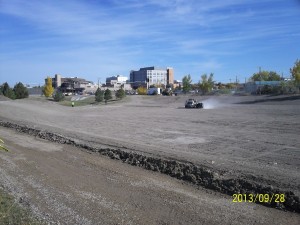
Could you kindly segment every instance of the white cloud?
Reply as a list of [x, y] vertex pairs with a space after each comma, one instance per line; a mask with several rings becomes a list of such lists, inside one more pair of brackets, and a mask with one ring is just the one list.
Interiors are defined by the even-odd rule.
[[[227, 57], [231, 57], [243, 54], [249, 54], [270, 49], [275, 46], [289, 42], [290, 38], [299, 36], [299, 21], [287, 21], [290, 15], [296, 16], [293, 9], [283, 10], [279, 7], [275, 8], [261, 7], [260, 6], [275, 3], [270, 0], [252, 0], [247, 2], [238, 0], [213, 0], [209, 1], [199, 0], [115, 0], [104, 2], [71, 1], [37, 0], [24, 1], [20, 0], [1, 0], [0, 13], [8, 18], [16, 18], [18, 22], [18, 27], [2, 26], [0, 33], [2, 37], [6, 36], [0, 47], [2, 51], [1, 57], [2, 65], [18, 61], [23, 61], [34, 66], [35, 62], [46, 67], [50, 61], [52, 66], [67, 71], [74, 71], [79, 68], [92, 74], [98, 74], [92, 70], [100, 70], [104, 73], [124, 73], [132, 69], [137, 69], [143, 65], [159, 63], [179, 68], [181, 74], [203, 69], [208, 72], [222, 68]], [[20, 34], [20, 36], [9, 36], [10, 32]]]

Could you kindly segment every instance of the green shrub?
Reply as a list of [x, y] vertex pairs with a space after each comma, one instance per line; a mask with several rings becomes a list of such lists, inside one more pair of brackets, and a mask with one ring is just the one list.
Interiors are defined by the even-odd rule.
[[64, 100], [65, 99], [65, 95], [61, 92], [60, 91], [56, 91], [56, 92], [53, 97], [54, 101], [59, 102]]

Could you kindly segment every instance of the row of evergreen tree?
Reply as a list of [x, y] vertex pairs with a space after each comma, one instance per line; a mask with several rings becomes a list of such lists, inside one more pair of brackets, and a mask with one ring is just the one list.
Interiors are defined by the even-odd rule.
[[[106, 91], [99, 89], [101, 88], [98, 88], [95, 93], [95, 98], [96, 102], [101, 102], [105, 100], [105, 102], [106, 102], [111, 99], [112, 99], [112, 92], [108, 89], [104, 90]], [[125, 97], [125, 92], [121, 87], [120, 89], [116, 91], [115, 95], [117, 99], [121, 99]]]
[[6, 81], [1, 87], [0, 85], [0, 94], [5, 96], [11, 99], [18, 99], [27, 98], [29, 96], [28, 89], [20, 82], [16, 84], [12, 89]]

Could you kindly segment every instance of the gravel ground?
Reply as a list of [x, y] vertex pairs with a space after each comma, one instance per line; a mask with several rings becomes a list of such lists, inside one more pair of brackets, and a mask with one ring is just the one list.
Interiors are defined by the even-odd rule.
[[[171, 97], [159, 96], [130, 96], [130, 101], [118, 104], [110, 104], [102, 106], [69, 107], [61, 106], [53, 102], [42, 101], [38, 98], [30, 98], [25, 100], [9, 101], [0, 101], [0, 120], [8, 121], [59, 134], [90, 145], [118, 148], [132, 151], [149, 156], [192, 163], [212, 170], [222, 175], [221, 179], [232, 179], [241, 178], [248, 181], [284, 191], [293, 193], [297, 198], [300, 192], [300, 177], [299, 173], [300, 157], [300, 100], [299, 96], [280, 96], [276, 97], [256, 96], [230, 97], [226, 96], [214, 97], [192, 97], [204, 102], [205, 109], [184, 109], [184, 101], [190, 97], [175, 96]], [[61, 151], [55, 154], [61, 155]], [[134, 224], [138, 224], [135, 220]]]
[[200, 188], [159, 173], [149, 171], [100, 156], [72, 146], [57, 144], [2, 128], [0, 132], [0, 136], [3, 137], [10, 152], [0, 154], [0, 185], [6, 190], [12, 193], [21, 204], [31, 209], [34, 214], [48, 224], [83, 224], [87, 225], [104, 224], [198, 224], [296, 224], [300, 221], [300, 215], [295, 213], [287, 212], [250, 203], [233, 203], [231, 197], [215, 192]]

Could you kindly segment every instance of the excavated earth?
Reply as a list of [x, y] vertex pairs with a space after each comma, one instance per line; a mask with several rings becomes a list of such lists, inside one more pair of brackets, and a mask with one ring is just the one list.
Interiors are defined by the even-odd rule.
[[[300, 163], [300, 96], [220, 96], [210, 97], [192, 96], [204, 103], [204, 109], [184, 109], [184, 102], [190, 96], [128, 96], [126, 101], [107, 105], [93, 105], [71, 108], [37, 97], [13, 101], [0, 101], [0, 135], [14, 151], [0, 154], [0, 166], [1, 186], [19, 198], [21, 203], [29, 206], [37, 216], [55, 224], [257, 224], [295, 224], [299, 223], [300, 201], [299, 203], [300, 183], [299, 167]], [[283, 194], [286, 200], [281, 203], [273, 201], [260, 205], [252, 203], [232, 203], [232, 197], [234, 193], [275, 194]]]

